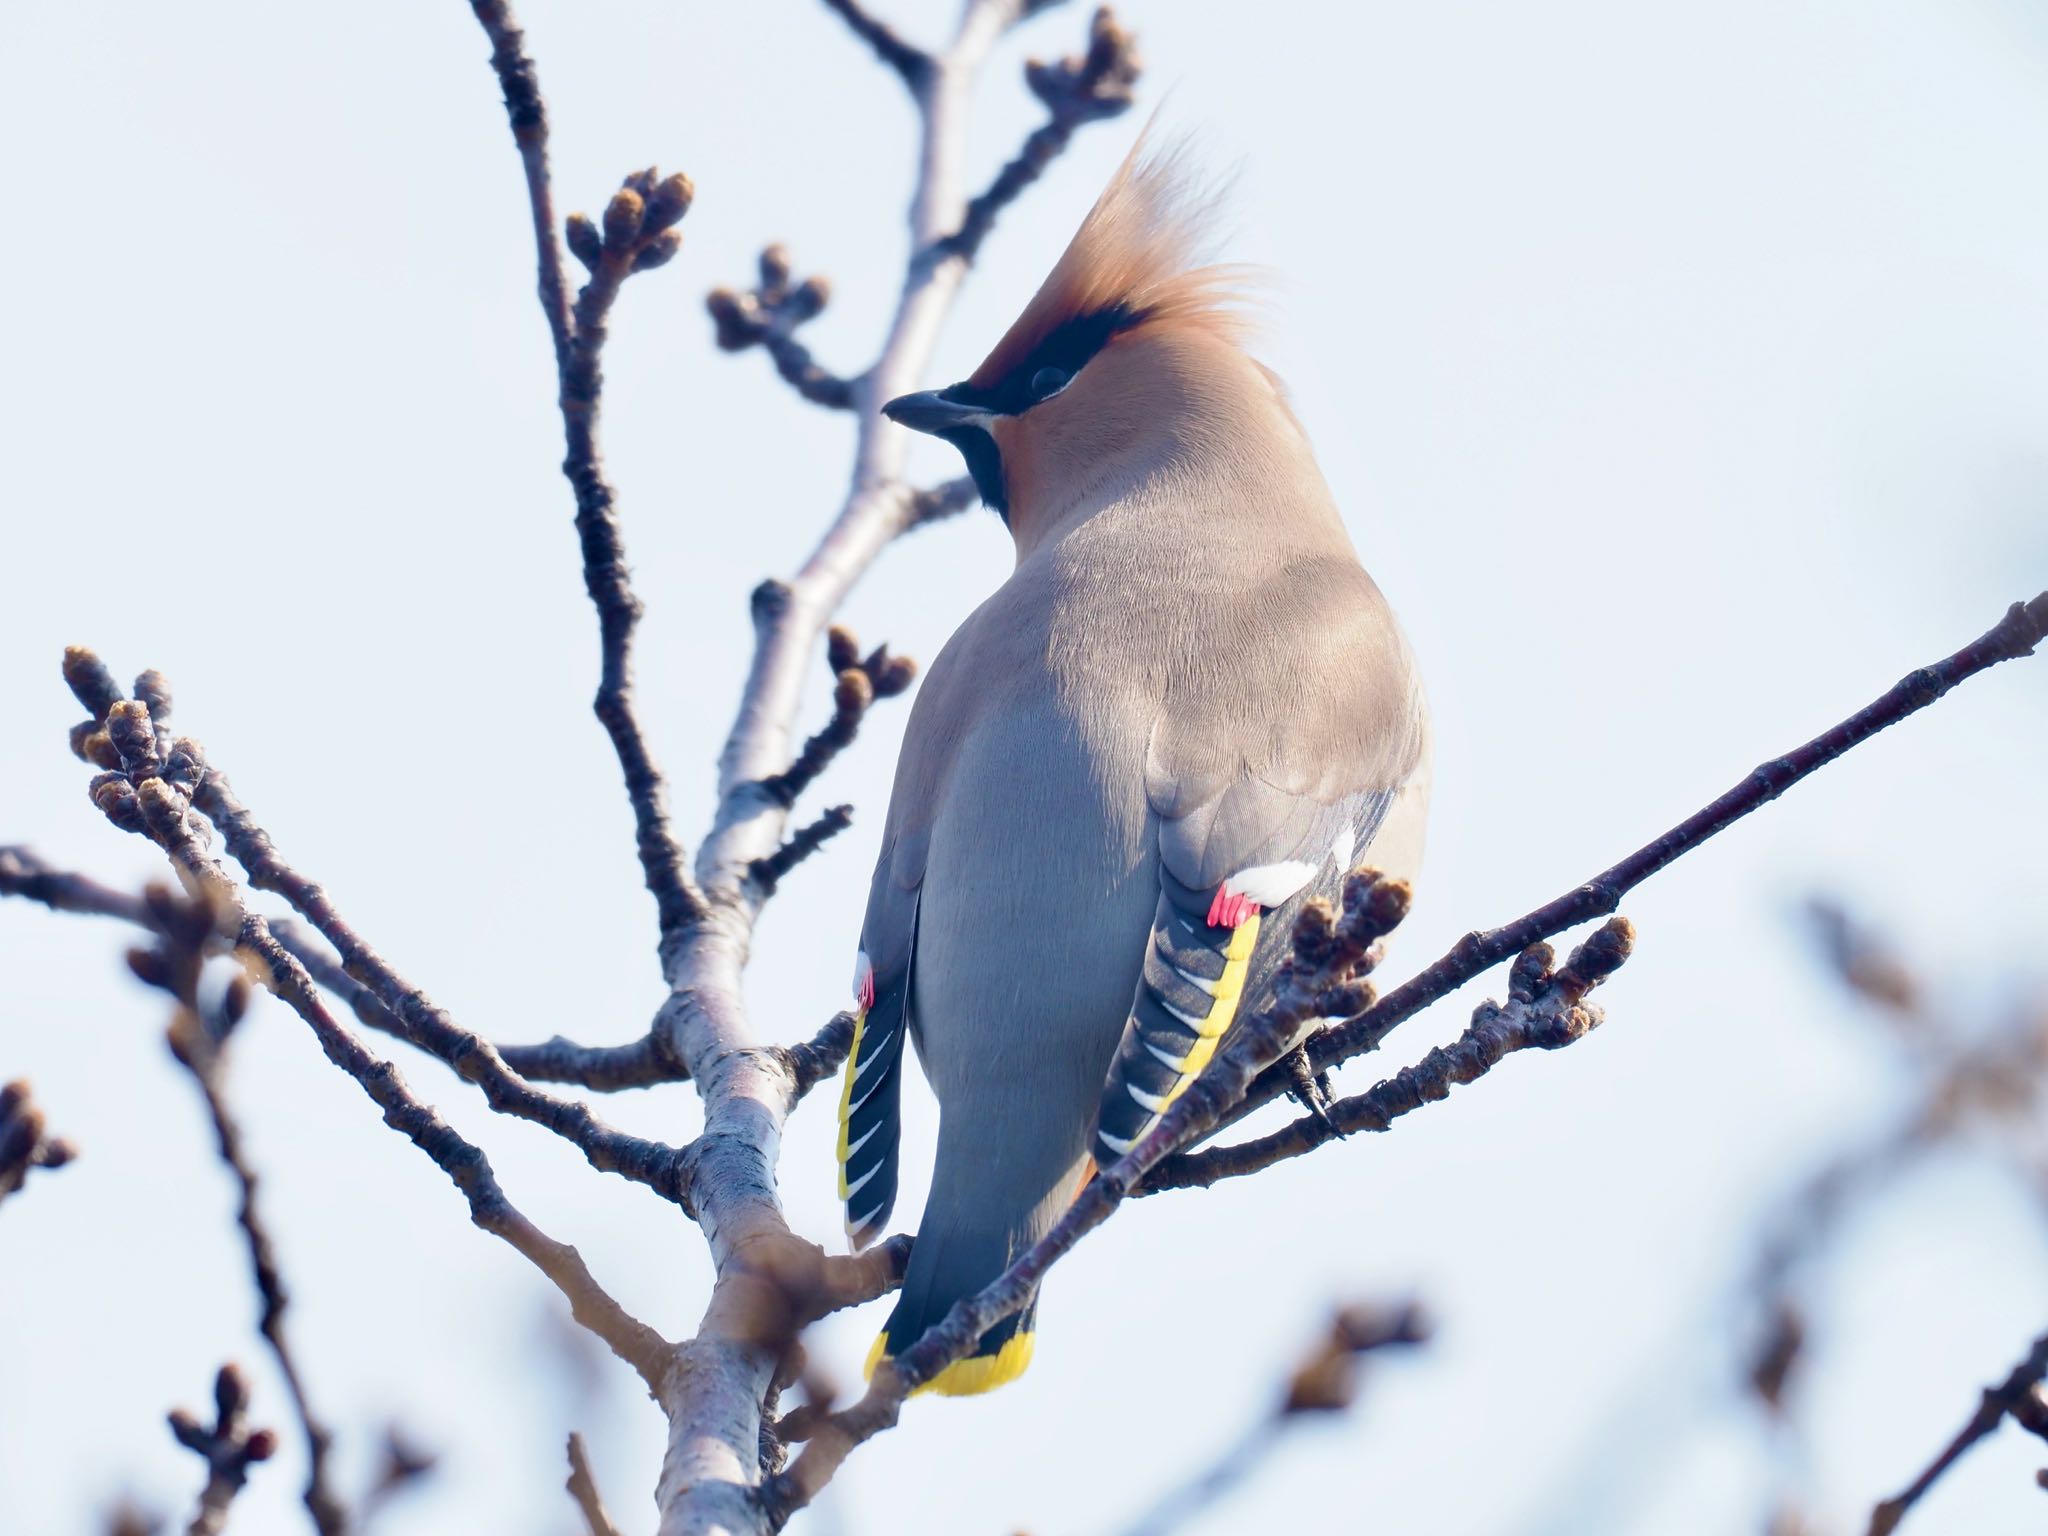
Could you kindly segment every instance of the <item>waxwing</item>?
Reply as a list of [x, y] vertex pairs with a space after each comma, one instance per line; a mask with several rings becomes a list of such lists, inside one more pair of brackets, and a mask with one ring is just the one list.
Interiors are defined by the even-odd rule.
[[[942, 1109], [935, 1169], [903, 1289], [869, 1361], [899, 1353], [1042, 1237], [1094, 1171], [1128, 1149], [1200, 1072], [1286, 950], [1294, 912], [1363, 863], [1406, 877], [1419, 857], [1430, 761], [1425, 705], [1410, 653], [1385, 600], [1361, 566], [1280, 383], [1244, 350], [1243, 270], [1198, 264], [1209, 204], [1190, 194], [1183, 153], [1148, 153], [1141, 142], [1104, 192], [1047, 280], [984, 362], [960, 385], [889, 401], [886, 416], [953, 443], [1016, 543], [1015, 571], [951, 636], [924, 680], [907, 728], [856, 961], [857, 1028], [840, 1101], [840, 1192], [856, 1250], [882, 1233], [898, 1189], [899, 1100], [908, 1038]], [[997, 1326], [930, 1385], [944, 1394], [983, 1392], [1022, 1373], [1033, 1349], [1035, 1306]]]

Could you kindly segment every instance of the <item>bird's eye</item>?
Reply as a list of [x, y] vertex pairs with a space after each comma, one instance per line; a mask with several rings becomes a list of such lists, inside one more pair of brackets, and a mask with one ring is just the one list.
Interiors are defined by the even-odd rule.
[[1070, 380], [1071, 375], [1058, 367], [1044, 367], [1035, 373], [1030, 384], [1030, 394], [1034, 400], [1041, 401], [1060, 391]]

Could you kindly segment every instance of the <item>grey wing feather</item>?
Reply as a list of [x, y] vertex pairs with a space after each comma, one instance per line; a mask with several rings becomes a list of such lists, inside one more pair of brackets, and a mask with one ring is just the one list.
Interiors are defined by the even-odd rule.
[[893, 862], [885, 856], [872, 887], [868, 915], [864, 925], [856, 992], [866, 997], [856, 1016], [855, 1038], [845, 1065], [839, 1112], [839, 1194], [844, 1204], [845, 1230], [855, 1252], [879, 1237], [892, 1211], [899, 1184], [900, 1112], [904, 1039], [915, 1028], [913, 998], [919, 892], [892, 879]]
[[[1392, 790], [1369, 790], [1328, 805], [1268, 791], [1222, 798], [1214, 815], [1198, 813], [1161, 824], [1160, 896], [1139, 984], [1098, 1111], [1096, 1157], [1104, 1162], [1127, 1151], [1201, 1072], [1242, 1013], [1260, 1005], [1273, 968], [1287, 952], [1295, 915], [1307, 899], [1334, 894], [1353, 865], [1355, 852], [1371, 844], [1396, 796]], [[1231, 920], [1216, 922], [1219, 892], [1233, 875], [1260, 868], [1286, 871], [1273, 877], [1290, 886], [1278, 900], [1258, 903], [1264, 910], [1250, 935]]]

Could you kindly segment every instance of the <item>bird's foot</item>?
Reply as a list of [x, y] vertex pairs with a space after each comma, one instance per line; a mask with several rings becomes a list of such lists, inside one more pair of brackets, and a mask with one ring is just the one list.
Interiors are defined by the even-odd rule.
[[1333, 1137], [1342, 1134], [1329, 1114], [1332, 1098], [1332, 1088], [1327, 1072], [1318, 1073], [1311, 1067], [1305, 1047], [1298, 1047], [1284, 1060], [1292, 1083], [1291, 1094], [1312, 1117]]

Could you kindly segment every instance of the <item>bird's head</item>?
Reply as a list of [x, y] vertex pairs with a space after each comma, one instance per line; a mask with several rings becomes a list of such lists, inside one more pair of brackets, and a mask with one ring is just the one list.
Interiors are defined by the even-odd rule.
[[1200, 263], [1214, 200], [1192, 191], [1184, 150], [1148, 154], [1141, 139], [1095, 204], [1052, 272], [994, 349], [967, 379], [945, 388], [900, 396], [881, 407], [891, 421], [944, 438], [961, 451], [981, 498], [1022, 536], [1026, 523], [1071, 500], [1083, 486], [1099, 485], [1113, 462], [1153, 455], [1185, 427], [1188, 404], [1213, 397], [1242, 368], [1246, 378], [1264, 378], [1241, 349], [1248, 269]]

